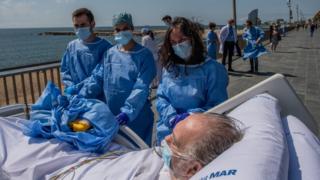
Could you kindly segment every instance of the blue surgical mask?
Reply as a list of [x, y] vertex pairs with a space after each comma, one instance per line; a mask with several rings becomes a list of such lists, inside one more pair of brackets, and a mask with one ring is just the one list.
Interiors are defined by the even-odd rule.
[[182, 59], [186, 61], [191, 57], [192, 51], [192, 46], [190, 40], [187, 40], [185, 41], [172, 46], [173, 49], [175, 54], [181, 58]]
[[84, 41], [85, 40], [89, 38], [91, 34], [92, 34], [91, 29], [90, 27], [83, 27], [79, 28], [76, 28], [75, 31], [76, 36], [80, 39]]
[[172, 157], [172, 152], [169, 146], [166, 141], [167, 140], [162, 140], [161, 145], [162, 149], [161, 150], [162, 154], [162, 158], [164, 162], [165, 165], [169, 168], [170, 168], [171, 161]]
[[115, 40], [117, 44], [123, 45], [127, 45], [129, 42], [133, 37], [133, 35], [131, 31], [129, 30], [125, 31], [121, 31], [116, 34], [114, 40]]

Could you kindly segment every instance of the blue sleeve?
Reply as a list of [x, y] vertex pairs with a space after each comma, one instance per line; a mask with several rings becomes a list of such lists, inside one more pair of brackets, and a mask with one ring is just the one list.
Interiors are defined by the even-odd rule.
[[154, 78], [156, 74], [156, 69], [153, 56], [151, 52], [147, 50], [148, 51], [143, 58], [142, 63], [140, 67], [140, 71], [138, 75], [137, 79], [129, 96], [126, 100], [123, 107], [121, 108], [121, 112], [125, 113], [129, 118], [130, 120], [134, 120], [139, 114], [146, 102], [149, 95], [149, 86]]
[[103, 92], [103, 83], [104, 71], [104, 67], [103, 60], [102, 62], [98, 64], [92, 72], [92, 75], [80, 83], [83, 84], [80, 90], [79, 91], [79, 95], [80, 95], [86, 98], [91, 99], [98, 98]]
[[242, 38], [246, 40], [248, 40], [248, 34], [246, 30], [242, 35]]
[[157, 96], [156, 107], [159, 114], [161, 120], [165, 122], [162, 123], [164, 124], [168, 127], [170, 127], [170, 123], [169, 121], [177, 115], [176, 109], [170, 104], [169, 98], [167, 94], [165, 93], [166, 88], [165, 84], [162, 83], [164, 82], [161, 82], [157, 90]]
[[258, 34], [259, 32], [258, 37], [258, 39], [259, 37], [262, 41], [265, 35], [265, 32], [259, 28], [257, 28], [258, 30]]
[[72, 77], [70, 73], [70, 69], [69, 65], [70, 63], [70, 53], [68, 49], [65, 52], [61, 61], [61, 73], [62, 81], [65, 87], [66, 88], [74, 85], [74, 82], [72, 81]]
[[[207, 82], [208, 86], [207, 91], [207, 101], [203, 107], [201, 107], [193, 109], [188, 110], [189, 113], [202, 112], [204, 112], [223, 102], [228, 99], [227, 87], [228, 85], [228, 76], [227, 72], [223, 66], [219, 64], [215, 63], [214, 68], [211, 67], [213, 66], [208, 66], [207, 69]], [[213, 74], [212, 69], [216, 69], [214, 73]]]

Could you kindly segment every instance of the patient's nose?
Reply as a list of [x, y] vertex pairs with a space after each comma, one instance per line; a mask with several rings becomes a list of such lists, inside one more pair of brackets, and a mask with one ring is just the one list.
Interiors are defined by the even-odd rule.
[[165, 141], [166, 141], [168, 145], [171, 145], [172, 141], [172, 135], [169, 135], [165, 137]]

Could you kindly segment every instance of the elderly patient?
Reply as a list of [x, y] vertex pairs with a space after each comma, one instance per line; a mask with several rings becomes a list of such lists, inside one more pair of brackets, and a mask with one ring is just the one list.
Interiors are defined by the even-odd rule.
[[[193, 114], [184, 120], [178, 123], [172, 134], [168, 136], [162, 141], [162, 145], [153, 149], [149, 149], [129, 152], [124, 154], [107, 153], [102, 155], [76, 151], [70, 144], [54, 139], [49, 140], [38, 138], [31, 138], [23, 135], [20, 128], [20, 124], [27, 121], [0, 118], [0, 179], [21, 179], [22, 176], [26, 179], [46, 179], [58, 177], [63, 177], [63, 179], [169, 179], [168, 175], [173, 179], [188, 179], [210, 162], [235, 143], [241, 139], [242, 134], [235, 124], [234, 121], [222, 115], [214, 114]], [[163, 162], [169, 168], [163, 168]], [[113, 147], [116, 153], [118, 151], [117, 147]], [[88, 158], [93, 160], [88, 163]]]
[[226, 116], [217, 114], [195, 114], [190, 116], [185, 120], [180, 122], [174, 129], [172, 134], [167, 136], [161, 143], [161, 147], [158, 151], [167, 167], [169, 168], [171, 179], [189, 179], [223, 152], [237, 142], [242, 138], [242, 133], [233, 120]]

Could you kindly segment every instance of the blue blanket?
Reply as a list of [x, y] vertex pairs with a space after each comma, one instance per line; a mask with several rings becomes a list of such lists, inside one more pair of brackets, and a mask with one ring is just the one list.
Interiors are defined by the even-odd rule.
[[[117, 133], [119, 129], [119, 125], [114, 116], [111, 112], [106, 104], [101, 101], [93, 99], [86, 99], [77, 95], [73, 96], [63, 96], [58, 88], [53, 83], [49, 82], [38, 101], [31, 107], [31, 116], [30, 120], [33, 122], [24, 127], [23, 130], [24, 134], [31, 137], [56, 138], [74, 145], [78, 149], [81, 151], [102, 153]], [[90, 122], [92, 128], [83, 132], [74, 132], [69, 128], [69, 123], [78, 119], [84, 119]]]

